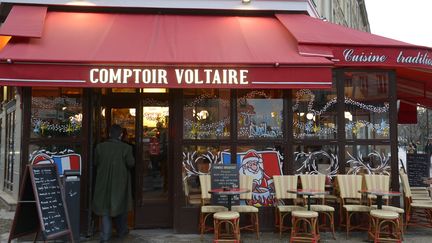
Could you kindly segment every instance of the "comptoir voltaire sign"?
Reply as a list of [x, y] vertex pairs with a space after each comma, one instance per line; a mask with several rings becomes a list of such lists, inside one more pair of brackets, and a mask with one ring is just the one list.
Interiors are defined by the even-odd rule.
[[226, 88], [250, 89], [307, 88], [330, 88], [332, 84], [332, 65], [297, 66], [261, 65], [257, 66], [253, 65], [213, 67], [205, 66], [174, 66], [170, 65], [162, 66], [132, 66], [114, 65], [110, 66], [100, 65], [71, 65], [65, 64], [39, 65], [27, 64], [0, 64], [0, 85], [27, 86], [44, 86], [81, 87], [120, 88]]
[[381, 49], [377, 48], [366, 50], [353, 49], [344, 49], [342, 52], [342, 57], [340, 61], [346, 64], [380, 64], [387, 65], [418, 66], [422, 66], [428, 68], [432, 68], [432, 54], [426, 50], [422, 51], [410, 50], [399, 50], [395, 52], [386, 51], [385, 49]]
[[245, 85], [249, 84], [248, 77], [248, 70], [242, 69], [193, 69], [177, 68], [173, 69], [155, 68], [94, 68], [90, 70], [89, 77], [90, 82], [94, 84], [122, 84], [126, 85], [135, 84], [149, 84], [165, 86], [173, 82], [180, 85], [201, 85], [205, 84], [222, 85]]

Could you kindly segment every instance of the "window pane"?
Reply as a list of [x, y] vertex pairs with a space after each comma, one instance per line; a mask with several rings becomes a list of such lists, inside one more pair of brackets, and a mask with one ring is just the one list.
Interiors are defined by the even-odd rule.
[[345, 127], [347, 139], [382, 139], [389, 138], [389, 80], [388, 73], [364, 72], [345, 72], [345, 112], [344, 114], [346, 123]]
[[293, 102], [292, 100], [293, 120], [294, 138], [300, 139], [309, 138], [332, 139], [336, 138], [337, 127], [336, 92], [335, 87], [335, 83], [332, 90], [311, 90], [307, 89], [297, 90], [293, 90]]
[[320, 145], [312, 146], [314, 145], [299, 145], [294, 148], [294, 174], [322, 174], [327, 175], [330, 179], [334, 178], [338, 172], [339, 167], [339, 163], [337, 155], [337, 146], [329, 145], [320, 146]]
[[[227, 163], [229, 163], [229, 156], [226, 156], [230, 154], [229, 147], [227, 146], [192, 146], [184, 146], [183, 149], [182, 174], [183, 191], [185, 196], [185, 202], [187, 206], [201, 206], [201, 192], [199, 180], [199, 174], [209, 174], [211, 170], [213, 164], [217, 164], [222, 162], [223, 160]], [[223, 158], [225, 154], [225, 159]]]
[[346, 174], [385, 174], [390, 175], [390, 146], [386, 145], [355, 145], [353, 146], [346, 146], [346, 152], [345, 156], [346, 166]]
[[282, 126], [283, 98], [281, 90], [239, 90], [237, 100], [238, 126], [238, 138], [243, 139], [256, 139], [269, 138], [274, 139], [283, 137]]
[[184, 128], [183, 135], [184, 139], [227, 139], [230, 135], [230, 90], [214, 89], [184, 89], [184, 105], [183, 109], [184, 113]]
[[48, 137], [64, 137], [77, 136], [80, 134], [82, 125], [82, 90], [69, 88], [70, 89], [52, 88], [32, 88], [31, 117], [31, 138]]

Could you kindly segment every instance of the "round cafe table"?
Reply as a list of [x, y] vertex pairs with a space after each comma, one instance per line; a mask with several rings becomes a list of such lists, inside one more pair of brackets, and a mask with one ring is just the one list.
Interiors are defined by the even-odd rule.
[[328, 191], [312, 190], [307, 190], [299, 189], [297, 190], [287, 190], [287, 192], [292, 193], [294, 193], [298, 195], [306, 195], [307, 197], [307, 208], [310, 212], [311, 204], [311, 196], [321, 195], [325, 195], [330, 193]]
[[239, 195], [245, 193], [249, 193], [250, 191], [249, 189], [241, 188], [216, 188], [208, 191], [210, 194], [221, 195], [226, 195], [228, 200], [228, 204], [227, 206], [229, 210], [231, 210], [232, 198], [235, 195]]
[[399, 192], [395, 191], [391, 191], [373, 190], [361, 190], [358, 192], [366, 194], [371, 194], [376, 196], [377, 200], [376, 199], [377, 205], [377, 209], [382, 209], [383, 201], [383, 196], [390, 196], [388, 197], [395, 196], [399, 196], [402, 194]]

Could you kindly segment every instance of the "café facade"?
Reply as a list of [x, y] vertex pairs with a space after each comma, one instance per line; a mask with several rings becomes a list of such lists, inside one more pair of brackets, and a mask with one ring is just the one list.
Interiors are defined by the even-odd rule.
[[[283, 174], [324, 173], [332, 180], [336, 174], [382, 173], [391, 175], [391, 188], [399, 191], [397, 123], [415, 120], [416, 106], [432, 107], [432, 49], [414, 45], [343, 27], [320, 19], [308, 1], [292, 1], [303, 4], [301, 8], [257, 8], [236, 3], [232, 6], [206, 8], [189, 6], [103, 6], [55, 4], [25, 4], [2, 2], [2, 11], [9, 11], [0, 29], [0, 85], [14, 92], [5, 98], [5, 115], [1, 123], [5, 134], [1, 144], [4, 170], [3, 189], [16, 190], [25, 166], [42, 153], [51, 158], [72, 154], [80, 154], [82, 231], [91, 231], [96, 220], [90, 209], [95, 170], [92, 165], [94, 145], [107, 138], [107, 130], [114, 123], [125, 128], [125, 141], [133, 145], [136, 161], [134, 176], [134, 209], [129, 221], [133, 228], [173, 228], [177, 233], [197, 232], [199, 205], [198, 175], [210, 173], [213, 164], [236, 164], [243, 173], [253, 175], [261, 184], [260, 189], [254, 192], [253, 203], [260, 206], [262, 230], [272, 230], [274, 226], [274, 193], [271, 188], [272, 176]], [[255, 158], [259, 164], [258, 171], [248, 170], [247, 163]]]

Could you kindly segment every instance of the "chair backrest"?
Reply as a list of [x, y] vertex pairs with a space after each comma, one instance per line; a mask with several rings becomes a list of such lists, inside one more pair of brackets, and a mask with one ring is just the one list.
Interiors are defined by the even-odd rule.
[[[302, 174], [300, 177], [302, 185], [302, 189], [307, 190], [325, 191], [325, 186], [326, 176], [321, 174], [315, 175], [309, 175], [311, 174], [306, 175]], [[314, 196], [314, 198], [323, 198], [326, 196], [324, 195], [317, 195], [319, 196]], [[306, 197], [308, 196], [303, 196]]]
[[[369, 190], [373, 190], [388, 191], [390, 187], [390, 177], [387, 175], [379, 175], [373, 174], [375, 175], [363, 175], [365, 176], [366, 188]], [[374, 195], [369, 194], [368, 197], [369, 198], [376, 198], [376, 196]], [[388, 196], [384, 196], [383, 198], [388, 200]]]
[[207, 191], [211, 190], [211, 175], [199, 175], [200, 184], [201, 192], [201, 198], [203, 202], [207, 199], [211, 199], [211, 194]]
[[253, 177], [248, 175], [240, 175], [239, 178], [240, 184], [240, 188], [248, 189], [249, 191], [248, 193], [244, 193], [240, 194], [240, 199], [247, 200], [248, 200], [252, 199], [252, 195], [253, 195], [252, 191], [253, 187]]
[[298, 175], [286, 175], [278, 176], [274, 175], [273, 178], [275, 189], [276, 198], [279, 199], [295, 199], [297, 198], [297, 194], [286, 192], [289, 190], [297, 190]]
[[349, 198], [361, 199], [361, 193], [359, 192], [362, 188], [362, 176], [360, 175], [337, 175], [336, 177], [340, 192], [340, 196], [342, 199]]
[[400, 174], [401, 182], [402, 184], [405, 197], [412, 197], [411, 189], [409, 183], [408, 177], [407, 174], [403, 173]]

